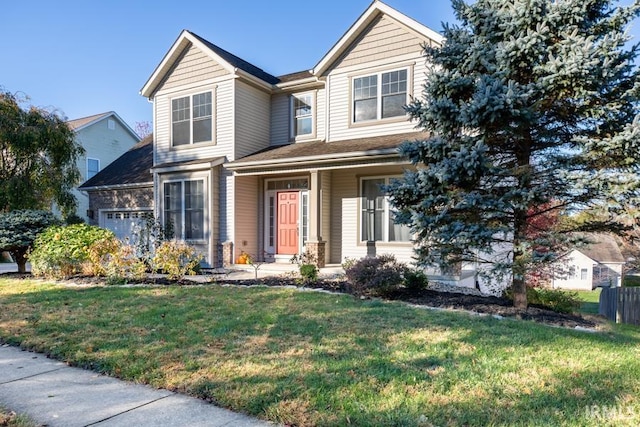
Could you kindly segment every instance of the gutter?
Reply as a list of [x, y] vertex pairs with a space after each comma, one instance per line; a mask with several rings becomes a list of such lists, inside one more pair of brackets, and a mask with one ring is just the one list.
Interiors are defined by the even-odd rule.
[[107, 185], [94, 186], [82, 187], [78, 187], [79, 190], [84, 191], [90, 191], [118, 189], [142, 188], [143, 187], [153, 186], [153, 181], [149, 182], [139, 183], [121, 184]]
[[240, 170], [262, 166], [289, 165], [296, 165], [302, 163], [312, 163], [321, 164], [334, 162], [337, 160], [345, 160], [354, 161], [370, 159], [378, 157], [399, 157], [396, 148], [383, 149], [359, 152], [338, 153], [334, 155], [319, 155], [299, 157], [292, 159], [284, 159], [262, 160], [243, 162], [237, 162], [225, 164], [224, 167], [231, 170]]

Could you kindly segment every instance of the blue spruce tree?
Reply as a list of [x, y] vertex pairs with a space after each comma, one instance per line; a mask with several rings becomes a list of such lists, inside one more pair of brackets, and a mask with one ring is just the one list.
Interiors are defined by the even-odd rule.
[[491, 273], [511, 278], [515, 307], [527, 307], [525, 278], [532, 266], [555, 261], [557, 252], [546, 250], [572, 231], [608, 230], [612, 225], [607, 219], [529, 233], [527, 229], [533, 217], [559, 210], [569, 212], [602, 205], [613, 212], [637, 197], [640, 184], [640, 123], [638, 107], [640, 76], [635, 61], [639, 45], [629, 46], [628, 28], [640, 11], [640, 1], [624, 8], [607, 0], [477, 0], [471, 4], [456, 0], [452, 4], [460, 25], [445, 26], [443, 46], [425, 48], [426, 61], [431, 64], [422, 98], [408, 105], [408, 114], [433, 135], [427, 140], [404, 143], [399, 151], [417, 167], [387, 188], [398, 211], [397, 221], [411, 226], [416, 239], [418, 259], [424, 264], [450, 264], [477, 260], [478, 253], [491, 254], [498, 246], [511, 248], [509, 256], [499, 259], [493, 256]]

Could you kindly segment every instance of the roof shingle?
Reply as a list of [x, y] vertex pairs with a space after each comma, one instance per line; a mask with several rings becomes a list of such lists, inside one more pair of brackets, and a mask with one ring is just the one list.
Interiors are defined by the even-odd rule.
[[93, 187], [99, 187], [118, 186], [130, 184], [153, 184], [152, 176], [150, 171], [153, 165], [153, 135], [149, 135], [115, 160], [94, 176], [79, 187], [81, 189], [87, 189]]
[[279, 82], [278, 78], [268, 73], [256, 66], [238, 57], [190, 31], [188, 32], [204, 44], [215, 53], [230, 64], [270, 84], [275, 84]]
[[231, 168], [237, 164], [265, 162], [269, 162], [281, 160], [286, 161], [292, 161], [300, 158], [324, 156], [329, 157], [338, 155], [341, 157], [350, 153], [363, 153], [370, 152], [375, 155], [375, 151], [395, 149], [404, 141], [422, 139], [427, 138], [429, 134], [418, 132], [373, 137], [354, 139], [330, 142], [325, 142], [321, 141], [294, 143], [282, 146], [271, 147], [251, 155], [239, 159], [230, 163]]

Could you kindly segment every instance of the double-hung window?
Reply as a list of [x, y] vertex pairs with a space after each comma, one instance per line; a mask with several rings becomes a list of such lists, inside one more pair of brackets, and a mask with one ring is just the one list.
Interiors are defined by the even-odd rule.
[[97, 174], [100, 170], [100, 161], [99, 159], [87, 158], [87, 171], [86, 178], [87, 180], [91, 178]]
[[404, 106], [407, 102], [408, 80], [408, 72], [407, 68], [388, 72], [383, 72], [371, 75], [353, 78], [352, 82], [353, 88], [352, 98], [353, 100], [353, 114], [352, 119], [353, 123], [392, 118], [395, 117], [401, 117], [405, 115]]
[[164, 225], [166, 232], [176, 238], [184, 240], [199, 240], [204, 239], [204, 184], [203, 180], [187, 180], [183, 181], [169, 182], [164, 184]]
[[172, 111], [172, 142], [173, 146], [179, 146], [212, 141], [212, 92], [205, 92], [198, 94], [172, 99], [171, 103]]
[[361, 241], [398, 242], [410, 242], [410, 231], [408, 226], [394, 223], [394, 214], [388, 196], [383, 193], [382, 186], [388, 185], [390, 178], [370, 178], [361, 180]]
[[309, 137], [313, 135], [314, 131], [314, 124], [313, 111], [314, 97], [312, 93], [305, 93], [307, 94], [291, 95], [291, 101], [292, 121], [291, 128], [292, 138], [303, 137]]

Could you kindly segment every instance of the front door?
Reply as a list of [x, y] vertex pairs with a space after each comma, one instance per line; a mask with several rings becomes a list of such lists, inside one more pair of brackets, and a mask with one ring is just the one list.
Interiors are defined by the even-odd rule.
[[290, 255], [298, 254], [299, 230], [299, 192], [279, 192], [277, 195], [277, 223], [278, 227], [277, 234], [277, 254]]

